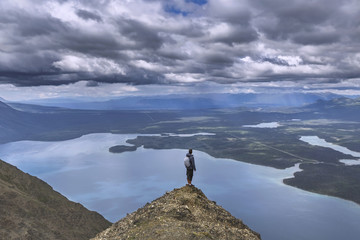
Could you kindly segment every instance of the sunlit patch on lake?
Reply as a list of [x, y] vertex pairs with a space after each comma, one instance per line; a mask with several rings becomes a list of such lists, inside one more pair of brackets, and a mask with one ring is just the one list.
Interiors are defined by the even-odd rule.
[[271, 122], [267, 123], [262, 123], [254, 125], [244, 125], [241, 127], [254, 128], [279, 128], [277, 127], [282, 126], [277, 122]]
[[343, 159], [342, 160], [338, 160], [348, 166], [356, 165], [360, 165], [360, 159], [358, 160]]
[[164, 137], [168, 136], [171, 137], [175, 136], [180, 137], [185, 137], [200, 136], [214, 136], [217, 134], [213, 133], [199, 132], [201, 133], [189, 134], [182, 134], [168, 133], [164, 133], [160, 135], [162, 136], [166, 136]]
[[317, 136], [302, 136], [301, 135], [300, 140], [305, 142], [311, 145], [324, 147], [333, 149], [333, 150], [346, 154], [350, 155], [354, 157], [360, 157], [360, 153], [348, 149], [348, 148], [331, 143], [327, 142], [326, 140], [322, 139]]

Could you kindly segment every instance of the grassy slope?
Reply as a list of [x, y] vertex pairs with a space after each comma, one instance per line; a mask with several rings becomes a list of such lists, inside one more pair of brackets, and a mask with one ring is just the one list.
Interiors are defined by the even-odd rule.
[[72, 239], [77, 240], [91, 238], [111, 224], [99, 214], [88, 210], [78, 203], [71, 202], [59, 193], [54, 191], [49, 185], [35, 177], [31, 176], [8, 164], [0, 160], [0, 225], [0, 239], [64, 239], [68, 240]]

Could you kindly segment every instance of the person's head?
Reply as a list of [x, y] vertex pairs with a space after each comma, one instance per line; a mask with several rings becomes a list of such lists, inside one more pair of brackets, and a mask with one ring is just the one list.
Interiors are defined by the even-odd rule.
[[192, 149], [189, 149], [189, 154], [192, 154]]

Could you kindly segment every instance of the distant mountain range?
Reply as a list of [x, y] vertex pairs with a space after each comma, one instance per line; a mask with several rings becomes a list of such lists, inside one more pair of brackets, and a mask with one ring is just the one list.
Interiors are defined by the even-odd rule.
[[359, 121], [360, 117], [360, 98], [351, 99], [349, 98], [342, 97], [333, 99], [327, 101], [319, 99], [317, 102], [303, 107], [304, 111], [311, 111], [317, 114], [321, 114], [325, 116], [330, 119], [338, 119], [355, 121]]
[[52, 99], [34, 100], [26, 102], [27, 103], [47, 106], [60, 107], [72, 109], [113, 110], [187, 110], [204, 109], [227, 108], [249, 107], [250, 108], [298, 107], [313, 103], [320, 99], [323, 100], [328, 100], [339, 97], [339, 95], [331, 94], [290, 93], [264, 93], [260, 94], [252, 93], [246, 94], [192, 94], [182, 95], [178, 94], [154, 96], [137, 96], [120, 98], [104, 101], [97, 101], [93, 99]]
[[177, 114], [169, 112], [159, 112], [155, 113], [150, 116], [147, 112], [141, 111], [136, 111], [124, 110], [120, 111], [96, 110], [79, 110], [60, 108], [23, 104], [16, 104], [0, 102], [0, 143], [22, 140], [36, 140], [49, 141], [71, 139], [85, 134], [94, 133], [114, 132], [119, 133], [136, 133], [140, 129], [155, 121], [170, 120], [177, 118]]
[[311, 104], [306, 107], [309, 107], [320, 108], [324, 109], [339, 108], [356, 108], [360, 107], [360, 98], [350, 99], [352, 98], [339, 97], [341, 98], [336, 98], [329, 100], [324, 100], [320, 99], [316, 101], [316, 103]]
[[3, 139], [16, 140], [18, 137], [23, 136], [28, 134], [29, 130], [32, 131], [36, 128], [35, 116], [29, 113], [18, 111], [12, 108], [8, 105], [0, 101], [0, 143], [2, 138]]
[[[139, 133], [139, 129], [147, 129], [146, 132], [157, 133], [155, 129], [148, 127], [157, 122], [175, 120], [188, 116], [198, 117], [201, 116], [211, 116], [224, 117], [215, 109], [206, 109], [204, 106], [216, 106], [212, 102], [208, 103], [204, 98], [202, 101], [193, 99], [179, 99], [179, 105], [172, 107], [175, 108], [179, 107], [183, 109], [169, 111], [164, 109], [148, 110], [80, 110], [33, 105], [18, 103], [4, 103], [0, 101], [0, 143], [27, 139], [48, 141], [46, 140], [63, 140], [81, 136], [82, 134], [105, 132], [128, 133]], [[337, 119], [357, 121], [360, 119], [360, 98], [353, 99], [345, 98], [338, 98], [328, 100], [318, 99], [311, 104], [300, 107], [285, 107], [286, 111], [280, 109], [272, 110], [272, 116], [277, 112], [278, 115], [282, 115], [286, 118], [292, 117], [305, 119], [310, 118]], [[266, 113], [269, 109], [253, 111], [247, 108], [232, 108], [238, 112], [242, 112], [241, 116], [243, 120], [251, 116], [268, 120], [270, 113]], [[119, 100], [113, 100], [114, 105], [108, 108], [121, 108], [125, 104]], [[192, 109], [184, 103], [189, 103], [193, 100], [195, 107], [203, 106], [205, 109]], [[154, 107], [157, 100], [153, 99], [149, 101], [149, 105]], [[305, 99], [312, 99], [312, 101], [318, 97], [313, 96]], [[292, 116], [284, 116], [291, 113], [295, 114]], [[169, 109], [171, 104], [177, 103], [168, 103]], [[165, 98], [157, 101], [165, 101]], [[90, 106], [93, 103], [86, 103]], [[116, 107], [116, 103], [121, 104]], [[167, 131], [171, 132], [171, 128]]]

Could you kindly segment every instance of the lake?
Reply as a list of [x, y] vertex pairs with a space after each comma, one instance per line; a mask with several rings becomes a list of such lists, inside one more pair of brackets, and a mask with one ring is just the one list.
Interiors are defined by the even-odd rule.
[[[167, 191], [184, 186], [186, 182], [185, 169], [183, 160], [187, 150], [182, 149], [162, 150], [156, 150], [140, 148], [136, 151], [117, 154], [109, 153], [108, 148], [115, 145], [129, 145], [125, 141], [138, 135], [118, 135], [105, 133], [103, 134], [91, 134], [67, 141], [51, 142], [21, 141], [0, 145], [0, 158], [16, 166], [22, 170], [38, 177], [49, 183], [52, 187], [73, 201], [79, 202], [91, 210], [97, 211], [109, 220], [114, 222], [147, 203], [161, 196]], [[205, 193], [209, 199], [215, 201], [254, 230], [260, 233], [264, 240], [277, 240], [281, 239], [304, 240], [323, 239], [329, 240], [348, 239], [358, 239], [360, 235], [360, 206], [352, 202], [332, 197], [311, 193], [282, 184], [282, 179], [290, 177], [299, 170], [298, 166], [282, 170], [249, 164], [227, 159], [214, 158], [205, 153], [194, 150], [194, 154], [198, 171], [194, 175], [193, 183]]]
[[[353, 151], [345, 147], [341, 146], [331, 143], [328, 142], [324, 139], [322, 139], [317, 136], [302, 136], [301, 135], [300, 140], [314, 146], [319, 146], [332, 149], [339, 152], [358, 158], [360, 157], [360, 153], [358, 152]], [[345, 164], [346, 165], [360, 165], [360, 159], [356, 160], [348, 159], [340, 159], [339, 162], [341, 162]]]
[[241, 127], [256, 128], [277, 128], [281, 125], [277, 122], [269, 122], [267, 123], [261, 123], [254, 125], [244, 125]]

